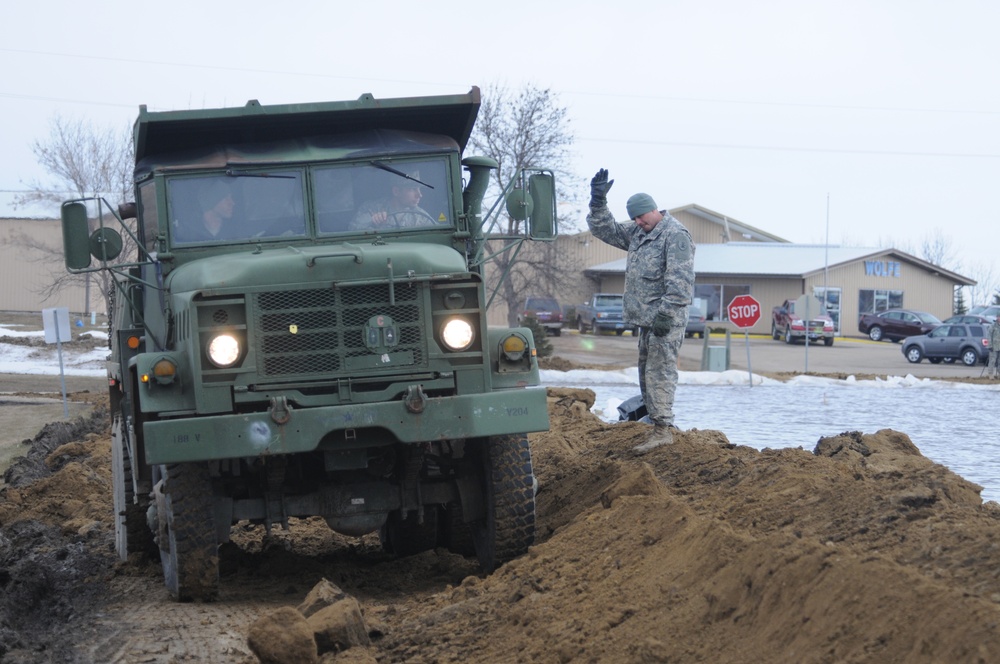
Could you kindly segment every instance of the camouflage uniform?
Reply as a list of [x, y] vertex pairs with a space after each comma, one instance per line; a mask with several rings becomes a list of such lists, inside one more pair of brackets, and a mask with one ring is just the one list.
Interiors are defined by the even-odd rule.
[[[373, 230], [403, 228], [411, 228], [421, 226], [426, 226], [436, 223], [435, 219], [428, 213], [420, 207], [401, 208], [393, 209], [391, 196], [380, 199], [369, 201], [360, 206], [352, 224], [349, 230]], [[373, 215], [380, 212], [387, 213], [386, 221], [380, 225], [373, 222]]]
[[[693, 263], [695, 248], [688, 230], [669, 214], [662, 210], [663, 218], [648, 234], [633, 222], [617, 223], [607, 206], [592, 208], [586, 222], [594, 236], [611, 245], [628, 251], [623, 308], [624, 323], [640, 327], [638, 364], [640, 388], [650, 419], [656, 425], [671, 425], [673, 421], [673, 405], [678, 376], [677, 359], [683, 340], [694, 283]], [[658, 312], [666, 314], [671, 322], [669, 332], [661, 338], [652, 333], [651, 327]]]
[[998, 317], [990, 327], [989, 335], [990, 343], [989, 363], [990, 375], [994, 377], [1000, 377], [1000, 366], [997, 365], [1000, 363], [1000, 317]]

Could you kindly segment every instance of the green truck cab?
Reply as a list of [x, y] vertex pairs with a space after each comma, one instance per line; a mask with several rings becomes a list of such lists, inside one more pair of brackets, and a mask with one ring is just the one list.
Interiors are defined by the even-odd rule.
[[488, 238], [510, 244], [556, 236], [555, 187], [551, 170], [521, 170], [499, 196], [523, 232], [514, 237], [493, 234], [499, 203], [483, 214], [483, 202], [495, 161], [463, 155], [481, 102], [478, 88], [463, 95], [335, 102], [164, 112], [141, 111], [134, 128], [136, 201], [113, 212], [103, 198], [68, 201], [61, 206], [66, 262], [70, 272], [110, 270], [114, 276], [108, 368], [112, 410], [114, 499], [117, 553], [159, 553], [169, 593], [178, 600], [213, 600], [219, 589], [219, 548], [236, 522], [288, 526], [290, 518], [320, 516], [337, 532], [355, 537], [379, 531], [385, 549], [403, 556], [439, 546], [477, 558], [486, 572], [525, 552], [534, 539], [534, 479], [527, 433], [548, 429], [545, 391], [540, 388], [534, 341], [529, 330], [488, 328], [483, 270]]

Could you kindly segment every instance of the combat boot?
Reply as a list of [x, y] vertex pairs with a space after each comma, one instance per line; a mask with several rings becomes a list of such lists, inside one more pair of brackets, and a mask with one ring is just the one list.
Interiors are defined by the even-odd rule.
[[655, 448], [673, 443], [672, 425], [667, 425], [656, 423], [646, 442], [639, 445], [633, 449], [639, 454], [643, 454]]

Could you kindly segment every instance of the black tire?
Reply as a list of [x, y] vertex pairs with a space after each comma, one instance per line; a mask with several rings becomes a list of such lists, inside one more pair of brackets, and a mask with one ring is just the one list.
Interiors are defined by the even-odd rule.
[[625, 330], [623, 329], [619, 329], [621, 330], [616, 330], [615, 333], [617, 336], [621, 336], [623, 335]]
[[830, 337], [831, 338], [824, 338], [824, 345], [828, 347], [829, 347], [833, 346], [834, 342], [834, 338]]
[[599, 335], [600, 331], [597, 325], [597, 323], [596, 319], [592, 319], [591, 323], [590, 324], [590, 329], [595, 336]]
[[979, 361], [979, 356], [975, 349], [971, 348], [966, 348], [962, 350], [960, 358], [962, 362], [965, 366], [975, 366]]
[[153, 533], [148, 527], [146, 515], [150, 502], [148, 495], [136, 495], [134, 490], [132, 466], [127, 450], [127, 443], [122, 415], [115, 415], [112, 427], [112, 470], [113, 502], [115, 529], [115, 547], [120, 559], [126, 561], [129, 553], [141, 553], [154, 557], [157, 550]]
[[879, 326], [873, 326], [869, 331], [868, 335], [871, 340], [877, 342], [883, 340], [883, 329]]
[[772, 328], [771, 333], [773, 341], [774, 340], [779, 340], [781, 339], [781, 335], [778, 331], [776, 326], [772, 321]]
[[793, 344], [794, 342], [791, 332], [790, 327], [785, 329], [784, 340], [786, 344]]
[[578, 332], [583, 335], [586, 331], [582, 318], [578, 318], [577, 321], [577, 326]]
[[561, 328], [555, 328], [550, 330], [551, 335], [554, 336], [561, 336]]
[[384, 550], [400, 557], [410, 556], [433, 549], [437, 546], [439, 538], [439, 518], [440, 508], [436, 506], [424, 506], [423, 523], [419, 522], [417, 511], [410, 512], [404, 520], [399, 511], [391, 512], [379, 533], [381, 542]]
[[503, 564], [527, 552], [529, 546], [534, 542], [535, 530], [535, 509], [533, 468], [527, 434], [504, 435], [487, 438], [482, 450], [482, 465], [484, 473], [486, 517], [472, 524], [473, 537], [477, 556], [483, 571], [490, 573]]
[[161, 562], [168, 591], [177, 601], [214, 601], [219, 595], [219, 556], [210, 476], [207, 464], [187, 463], [161, 466], [160, 473], [163, 478], [164, 513], [157, 514], [160, 521], [159, 533], [167, 539], [159, 542]]
[[920, 363], [923, 358], [923, 353], [919, 347], [915, 345], [911, 345], [905, 349], [904, 355], [909, 362], [914, 363]]

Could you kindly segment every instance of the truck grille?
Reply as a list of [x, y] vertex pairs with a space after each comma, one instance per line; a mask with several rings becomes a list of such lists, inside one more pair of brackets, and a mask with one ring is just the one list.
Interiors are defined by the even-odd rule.
[[399, 343], [390, 352], [412, 354], [412, 366], [423, 366], [425, 359], [421, 295], [423, 290], [416, 285], [395, 286], [395, 305], [389, 305], [390, 291], [388, 284], [340, 288], [256, 293], [255, 319], [256, 337], [259, 343], [258, 365], [262, 375], [272, 378], [291, 377], [329, 376], [346, 372], [352, 357], [371, 356], [372, 352], [364, 345], [363, 326], [375, 315], [390, 316], [399, 328]]

